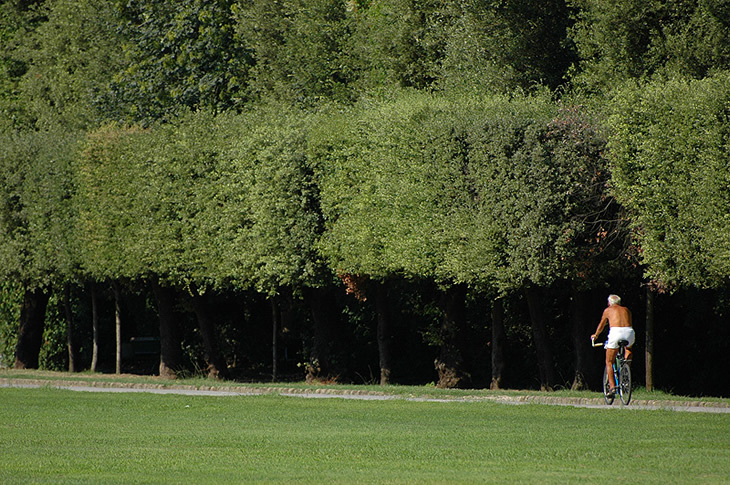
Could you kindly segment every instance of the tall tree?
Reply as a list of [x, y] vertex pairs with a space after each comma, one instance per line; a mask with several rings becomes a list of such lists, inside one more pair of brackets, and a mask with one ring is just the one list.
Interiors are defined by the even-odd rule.
[[70, 201], [74, 191], [71, 162], [77, 152], [78, 137], [62, 131], [41, 131], [0, 135], [0, 143], [3, 147], [0, 157], [0, 277], [12, 279], [22, 284], [25, 293], [16, 357], [16, 367], [37, 367], [48, 294], [47, 290], [53, 285], [61, 285], [73, 277], [76, 264], [74, 242], [71, 231], [74, 215]]
[[[74, 225], [73, 207], [70, 203], [74, 188], [71, 163], [75, 155], [73, 145], [79, 131], [98, 122], [100, 118], [93, 104], [117, 63], [113, 12], [109, 2], [63, 0], [56, 2], [4, 2], [2, 6], [3, 57], [2, 84], [9, 92], [0, 94], [3, 113], [1, 130], [20, 132], [3, 140], [6, 162], [14, 157], [17, 167], [2, 167], [10, 171], [5, 181], [19, 186], [36, 184], [42, 194], [34, 199], [27, 189], [17, 189], [8, 203], [21, 211], [17, 228], [9, 229], [6, 235], [19, 243], [18, 249], [24, 244], [33, 244], [33, 248], [23, 249], [27, 259], [34, 259], [39, 252], [49, 252], [45, 265], [50, 273], [40, 282], [35, 271], [25, 267], [17, 277], [24, 282], [27, 291], [25, 308], [30, 308], [28, 297], [48, 298], [41, 289], [48, 289], [52, 283], [59, 289], [71, 279], [76, 251], [70, 247], [74, 239], [69, 234]], [[52, 238], [51, 248], [43, 249], [44, 244], [32, 238]], [[19, 351], [23, 356], [37, 353], [23, 351], [24, 341], [22, 337], [19, 341]], [[42, 328], [43, 314], [36, 323]], [[26, 329], [29, 322], [21, 322], [21, 328]]]
[[610, 121], [613, 130], [611, 139], [612, 183], [616, 197], [626, 208], [631, 218], [632, 233], [647, 281], [646, 324], [646, 383], [648, 390], [654, 387], [655, 310], [654, 305], [656, 289], [662, 292], [691, 286], [718, 288], [726, 287], [729, 265], [730, 244], [728, 220], [730, 207], [727, 144], [729, 125], [727, 106], [730, 94], [730, 75], [726, 71], [702, 80], [676, 79], [652, 82], [638, 86], [624, 86], [614, 99], [614, 114]]
[[633, 269], [634, 260], [630, 259], [630, 236], [627, 217], [624, 210], [611, 194], [609, 161], [607, 157], [607, 140], [603, 127], [604, 115], [582, 105], [574, 104], [561, 107], [555, 117], [548, 125], [543, 142], [556, 166], [567, 167], [566, 177], [574, 181], [567, 198], [564, 216], [568, 225], [569, 255], [563, 262], [565, 266], [564, 277], [571, 288], [571, 300], [572, 338], [575, 358], [573, 388], [584, 388], [589, 349], [585, 344], [587, 335], [592, 329], [586, 306], [592, 290], [603, 287], [605, 282], [623, 277], [640, 277]]
[[246, 252], [241, 251], [234, 261], [251, 272], [251, 280], [257, 290], [272, 297], [278, 294], [291, 292], [304, 299], [309, 308], [313, 326], [308, 379], [330, 378], [338, 373], [331, 365], [336, 334], [338, 311], [331, 288], [335, 280], [334, 274], [323, 261], [318, 248], [323, 229], [318, 187], [315, 176], [316, 160], [309, 156], [308, 142], [310, 130], [325, 116], [314, 116], [303, 111], [278, 104], [263, 105], [241, 117], [241, 128], [247, 130], [246, 136], [240, 136], [235, 147], [235, 155], [229, 170], [244, 182], [247, 192], [246, 213], [251, 225], [242, 242], [246, 242]]
[[464, 153], [459, 138], [457, 109], [445, 99], [430, 95], [411, 93], [403, 93], [392, 100], [369, 106], [356, 117], [357, 123], [341, 126], [334, 136], [320, 141], [325, 152], [318, 158], [322, 164], [322, 204], [326, 225], [326, 234], [322, 241], [322, 247], [332, 266], [345, 274], [368, 276], [376, 280], [384, 281], [393, 276], [403, 275], [410, 278], [435, 281], [443, 285], [442, 305], [443, 319], [440, 334], [436, 339], [442, 347], [442, 354], [435, 364], [440, 376], [440, 385], [449, 386], [466, 382], [466, 370], [463, 364], [462, 347], [459, 343], [465, 303], [462, 292], [452, 286], [451, 275], [443, 266], [447, 249], [446, 240], [452, 236], [454, 222], [451, 218], [452, 209], [464, 195], [460, 181]]
[[602, 285], [606, 275], [620, 271], [626, 244], [626, 229], [619, 208], [608, 192], [608, 161], [604, 156], [605, 138], [600, 131], [600, 118], [585, 107], [557, 105], [544, 92], [533, 96], [493, 97], [483, 99], [467, 110], [473, 119], [464, 135], [465, 162], [461, 171], [463, 196], [454, 207], [450, 220], [452, 228], [445, 265], [457, 281], [463, 281], [481, 288], [494, 288], [503, 293], [527, 291], [536, 349], [540, 358], [544, 388], [551, 386], [553, 364], [545, 326], [560, 322], [550, 322], [543, 314], [540, 293], [558, 283], [567, 281], [577, 289], [585, 290]]
[[[189, 292], [201, 327], [211, 376], [225, 375], [226, 367], [219, 353], [215, 325], [208, 303], [208, 290], [224, 286], [231, 281], [249, 283], [235, 271], [236, 251], [247, 253], [246, 248], [235, 246], [238, 231], [244, 230], [246, 209], [237, 204], [246, 188], [235, 185], [221, 167], [230, 155], [230, 144], [234, 138], [229, 130], [237, 126], [226, 116], [216, 117], [207, 112], [189, 113], [171, 123], [154, 125], [148, 130], [110, 126], [92, 133], [80, 164], [79, 229], [84, 269], [96, 280], [126, 280], [139, 284], [149, 280], [155, 285]], [[165, 289], [159, 289], [161, 336], [167, 339], [162, 345], [171, 360], [160, 364], [163, 370], [175, 367], [175, 333], [171, 327]]]

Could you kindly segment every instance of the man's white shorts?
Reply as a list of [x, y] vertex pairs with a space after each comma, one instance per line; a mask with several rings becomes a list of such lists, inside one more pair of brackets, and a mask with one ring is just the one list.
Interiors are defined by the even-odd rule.
[[611, 327], [609, 331], [608, 338], [605, 348], [612, 349], [618, 349], [619, 347], [618, 341], [622, 340], [626, 340], [629, 342], [627, 347], [631, 347], [635, 341], [635, 333], [633, 327]]

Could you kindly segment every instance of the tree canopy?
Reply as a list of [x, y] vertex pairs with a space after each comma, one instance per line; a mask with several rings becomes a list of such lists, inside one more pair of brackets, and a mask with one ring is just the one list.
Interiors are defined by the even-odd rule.
[[[219, 307], [195, 306], [198, 320], [223, 322], [223, 349], [241, 348], [244, 332], [259, 338], [262, 318], [274, 328], [267, 338], [286, 339], [308, 366], [335, 369], [323, 360], [355, 361], [375, 345], [383, 353], [398, 331], [427, 343], [425, 351], [410, 343], [413, 352], [458, 356], [459, 365], [479, 367], [475, 342], [499, 324], [499, 305], [505, 302], [510, 337], [533, 349], [580, 334], [575, 292], [603, 292], [616, 284], [637, 295], [642, 285], [671, 291], [710, 291], [721, 302], [730, 277], [728, 126], [730, 30], [728, 6], [720, 0], [603, 2], [590, 0], [436, 2], [429, 0], [266, 0], [164, 1], [39, 0], [3, 2], [0, 11], [0, 271], [3, 293], [28, 302], [62, 290], [71, 316], [74, 291], [85, 296], [88, 284], [123, 283], [129, 298], [145, 299], [156, 288], [157, 316], [190, 312], [189, 297], [204, 296]], [[216, 350], [210, 324], [191, 331], [181, 317], [182, 332], [205, 337], [205, 352]], [[554, 320], [537, 326], [536, 301]], [[538, 359], [546, 377], [552, 362], [548, 351]], [[355, 285], [359, 299], [347, 299], [345, 285]], [[528, 314], [535, 338], [524, 337]], [[220, 315], [234, 311], [244, 323]]]
[[616, 111], [612, 119], [615, 130], [611, 140], [614, 155], [612, 169], [615, 191], [620, 201], [630, 212], [635, 237], [650, 278], [665, 286], [674, 287], [681, 285], [716, 286], [727, 280], [730, 273], [728, 263], [728, 222], [730, 218], [728, 144], [728, 100], [730, 84], [728, 74], [724, 73], [704, 80], [678, 80], [650, 84], [623, 91], [617, 96]]
[[72, 165], [78, 153], [79, 137], [59, 130], [3, 134], [0, 138], [0, 144], [3, 148], [0, 154], [0, 276], [4, 279], [11, 279], [31, 288], [44, 288], [55, 282], [73, 279], [75, 268], [79, 261], [75, 239], [70, 224], [77, 217], [71, 200], [76, 190]]

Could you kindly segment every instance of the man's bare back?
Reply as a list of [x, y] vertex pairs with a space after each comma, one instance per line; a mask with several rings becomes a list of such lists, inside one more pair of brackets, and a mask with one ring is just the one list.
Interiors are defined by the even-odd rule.
[[632, 314], [628, 308], [618, 304], [614, 304], [607, 307], [604, 311], [602, 317], [602, 322], [605, 326], [605, 320], [607, 320], [610, 327], [632, 327]]
[[611, 328], [624, 327], [632, 327], [632, 314], [628, 308], [620, 304], [620, 298], [616, 295], [610, 295], [607, 308], [603, 312], [602, 316], [595, 333], [590, 337], [594, 341], [603, 330], [607, 323]]

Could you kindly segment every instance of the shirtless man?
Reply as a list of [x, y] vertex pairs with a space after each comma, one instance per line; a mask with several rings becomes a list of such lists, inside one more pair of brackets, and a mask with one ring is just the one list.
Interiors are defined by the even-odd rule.
[[606, 345], [606, 366], [610, 389], [610, 394], [615, 394], [615, 382], [613, 368], [613, 363], [618, 352], [618, 342], [625, 339], [629, 342], [626, 348], [625, 359], [630, 362], [632, 355], [632, 347], [635, 341], [635, 333], [632, 327], [632, 315], [629, 309], [621, 305], [621, 300], [619, 296], [611, 294], [608, 298], [608, 306], [604, 311], [595, 333], [591, 336], [591, 340], [595, 340], [605, 327], [607, 322], [610, 328]]

